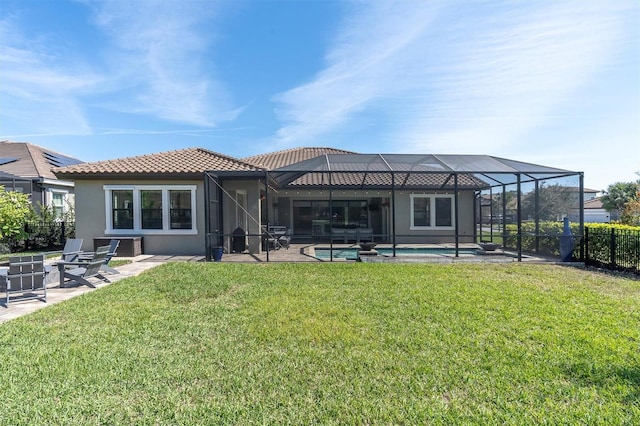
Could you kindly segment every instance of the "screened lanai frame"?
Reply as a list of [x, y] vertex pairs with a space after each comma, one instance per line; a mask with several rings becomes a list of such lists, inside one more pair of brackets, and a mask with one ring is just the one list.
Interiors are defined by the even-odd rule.
[[[522, 261], [522, 205], [523, 185], [533, 186], [537, 204], [540, 182], [569, 177], [578, 178], [577, 216], [579, 223], [579, 234], [574, 236], [581, 242], [584, 228], [584, 173], [485, 155], [381, 154], [327, 154], [264, 172], [211, 172], [215, 179], [234, 178], [259, 179], [263, 182], [266, 205], [269, 206], [270, 192], [290, 188], [316, 189], [321, 188], [328, 190], [330, 204], [335, 190], [356, 189], [389, 190], [391, 195], [391, 241], [395, 257], [396, 237], [396, 192], [404, 190], [439, 191], [452, 191], [454, 195], [454, 229], [455, 257], [459, 255], [459, 209], [458, 196], [460, 190], [473, 190], [477, 200], [483, 191], [504, 193], [506, 187], [515, 187], [517, 211], [513, 219], [517, 227], [516, 240], [517, 260]], [[504, 230], [507, 222], [507, 206], [503, 203], [500, 214]], [[211, 191], [207, 190], [207, 206], [211, 206]], [[266, 209], [266, 222], [269, 223], [269, 209]], [[329, 241], [333, 249], [333, 237]], [[481, 212], [474, 212], [475, 218]], [[220, 223], [213, 225], [221, 228]], [[221, 212], [217, 216], [222, 219]]]

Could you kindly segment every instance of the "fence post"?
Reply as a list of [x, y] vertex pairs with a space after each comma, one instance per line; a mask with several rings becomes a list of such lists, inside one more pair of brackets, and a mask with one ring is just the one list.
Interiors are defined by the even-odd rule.
[[612, 268], [615, 268], [616, 264], [615, 254], [616, 246], [616, 238], [615, 229], [611, 227], [610, 248], [610, 262], [612, 266]]

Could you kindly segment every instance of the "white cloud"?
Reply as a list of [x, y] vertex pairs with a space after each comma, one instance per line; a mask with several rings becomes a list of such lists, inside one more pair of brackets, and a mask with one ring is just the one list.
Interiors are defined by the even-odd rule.
[[101, 75], [82, 69], [73, 69], [53, 64], [53, 59], [50, 54], [35, 43], [20, 37], [19, 32], [9, 19], [0, 20], [0, 58], [2, 58], [2, 70], [0, 76], [0, 115], [3, 119], [2, 128], [17, 134], [90, 134], [90, 127], [77, 97], [98, 88], [102, 80]]
[[[451, 45], [456, 54], [443, 66], [444, 77], [435, 79], [431, 99], [425, 99], [425, 104], [435, 103], [438, 107], [437, 113], [416, 116], [399, 136], [409, 143], [409, 149], [430, 150], [445, 147], [458, 152], [469, 152], [480, 146], [485, 151], [516, 144], [520, 137], [549, 120], [565, 103], [572, 93], [589, 82], [611, 60], [624, 36], [624, 14], [603, 2], [576, 3], [558, 2], [533, 9], [523, 8], [493, 18], [490, 24], [481, 29], [473, 40], [462, 36]], [[447, 117], [461, 120], [458, 126], [448, 126]]]
[[131, 90], [135, 97], [109, 103], [111, 107], [122, 111], [149, 114], [168, 120], [203, 126], [213, 126], [216, 122], [234, 118], [239, 112], [229, 107], [228, 97], [223, 85], [211, 76], [212, 63], [203, 63], [211, 47], [211, 40], [215, 31], [212, 27], [212, 20], [215, 15], [215, 5], [210, 2], [186, 1], [172, 1], [168, 2], [144, 1], [127, 2], [115, 0], [96, 4], [94, 23], [112, 39], [114, 44], [109, 63], [113, 64], [112, 72], [121, 86]]
[[562, 114], [572, 113], [562, 108], [575, 91], [596, 78], [624, 46], [629, 29], [634, 29], [633, 11], [637, 14], [637, 6], [631, 2], [446, 2], [377, 1], [354, 5], [326, 57], [326, 67], [309, 83], [292, 89], [276, 97], [279, 116], [284, 123], [276, 135], [281, 144], [311, 141], [351, 125], [370, 114], [376, 130], [376, 139], [383, 141], [395, 151], [484, 153], [518, 143], [520, 137]]
[[[216, 8], [211, 2], [191, 1], [162, 2], [137, 0], [133, 2], [115, 0], [102, 2], [88, 2], [76, 5], [93, 15], [95, 27], [108, 37], [92, 34], [97, 44], [80, 43], [70, 46], [64, 34], [48, 28], [35, 26], [41, 32], [27, 32], [24, 22], [31, 17], [25, 12], [21, 15], [6, 15], [0, 19], [0, 56], [2, 63], [0, 74], [0, 131], [3, 137], [45, 135], [92, 135], [91, 108], [102, 108], [201, 127], [213, 127], [217, 122], [234, 119], [242, 108], [231, 109], [224, 86], [211, 75], [212, 64], [206, 62], [214, 33], [210, 25]], [[81, 23], [75, 37], [84, 37], [87, 30]], [[81, 50], [87, 44], [92, 51]]]
[[406, 85], [403, 81], [393, 79], [399, 74], [403, 52], [425, 32], [437, 9], [428, 2], [413, 2], [407, 1], [396, 4], [390, 2], [376, 1], [357, 8], [355, 13], [347, 18], [326, 58], [327, 65], [313, 81], [277, 96], [276, 101], [281, 105], [277, 111], [280, 118], [288, 123], [278, 131], [280, 141], [289, 141], [312, 138], [345, 123], [351, 115], [367, 107], [369, 103], [392, 93], [394, 89]]

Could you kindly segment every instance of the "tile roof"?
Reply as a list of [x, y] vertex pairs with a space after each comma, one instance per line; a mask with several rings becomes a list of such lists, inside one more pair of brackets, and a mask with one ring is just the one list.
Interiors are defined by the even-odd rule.
[[355, 152], [327, 147], [299, 147], [296, 148], [278, 151], [270, 153], [262, 154], [243, 158], [244, 161], [254, 164], [259, 167], [262, 167], [271, 170], [282, 167], [327, 154], [354, 154]]
[[120, 176], [167, 175], [188, 177], [201, 175], [205, 172], [213, 170], [224, 171], [257, 171], [261, 169], [244, 161], [225, 155], [201, 148], [188, 148], [186, 149], [170, 151], [146, 155], [95, 162], [55, 169], [56, 175], [68, 178], [96, 177], [105, 176]]
[[603, 200], [599, 197], [588, 200], [586, 202], [585, 200], [584, 205], [583, 204], [584, 209], [604, 209], [602, 201]]
[[[423, 189], [450, 189], [454, 188], [454, 180], [450, 173], [396, 173], [392, 180], [391, 173], [333, 172], [330, 179], [328, 173], [308, 173], [301, 176], [288, 184], [289, 187], [308, 187], [328, 185], [330, 180], [333, 186], [346, 187], [369, 187], [390, 188], [395, 187], [398, 189], [418, 188]], [[485, 182], [480, 181], [468, 174], [458, 174], [458, 186], [460, 189], [481, 187], [486, 186]]]
[[30, 143], [24, 142], [0, 141], [0, 171], [24, 178], [32, 179], [35, 178], [58, 179], [51, 170], [56, 167], [71, 164], [80, 164], [82, 161]]

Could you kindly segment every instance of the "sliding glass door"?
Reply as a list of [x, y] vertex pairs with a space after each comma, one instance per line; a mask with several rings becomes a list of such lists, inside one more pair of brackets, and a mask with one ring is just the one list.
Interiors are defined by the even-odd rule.
[[293, 209], [293, 234], [296, 239], [300, 239], [317, 241], [328, 240], [331, 232], [331, 227], [348, 228], [365, 228], [369, 227], [369, 218], [368, 201], [364, 200], [336, 200], [331, 203], [331, 210], [329, 207], [330, 204], [328, 200], [294, 200], [292, 205]]

